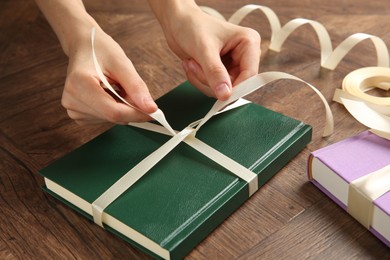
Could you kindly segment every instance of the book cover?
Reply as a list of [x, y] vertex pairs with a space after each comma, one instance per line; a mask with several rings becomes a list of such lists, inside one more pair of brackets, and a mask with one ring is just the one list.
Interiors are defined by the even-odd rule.
[[[106, 219], [103, 227], [157, 258], [178, 259], [183, 257], [244, 202], [248, 199], [248, 183], [238, 178], [227, 170], [184, 143], [181, 143], [116, 200], [105, 209]], [[169, 136], [130, 126], [116, 126], [41, 170], [46, 184], [45, 190], [85, 216], [92, 219], [91, 203], [131, 168], [167, 141]], [[217, 115], [209, 120], [197, 133], [196, 137], [215, 149], [238, 162], [258, 175], [259, 187], [265, 183], [311, 141], [311, 127], [301, 122], [254, 104], [248, 104], [241, 107]], [[156, 101], [175, 130], [181, 130], [191, 122], [203, 117], [216, 100], [205, 96], [187, 82], [185, 82]]]
[[[350, 183], [360, 178], [389, 166], [390, 164], [390, 141], [384, 138], [378, 136], [368, 131], [366, 131], [357, 135], [315, 151], [309, 156], [308, 168], [309, 180], [314, 184], [328, 196], [344, 209], [348, 211], [348, 202]], [[369, 230], [390, 248], [390, 190], [384, 194], [372, 202], [373, 210], [372, 215], [372, 219]]]

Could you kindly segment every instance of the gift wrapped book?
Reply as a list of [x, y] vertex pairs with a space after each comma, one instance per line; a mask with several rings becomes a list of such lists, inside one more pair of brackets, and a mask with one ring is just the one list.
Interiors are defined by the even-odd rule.
[[363, 132], [363, 133], [328, 146], [313, 152], [309, 158], [308, 170], [309, 174], [309, 179], [320, 189], [340, 206], [348, 212], [388, 246], [390, 247], [390, 140], [378, 136], [368, 131]]
[[[254, 191], [253, 187], [261, 187], [290, 160], [305, 147], [311, 139], [311, 127], [299, 121], [264, 108], [256, 104], [251, 103], [214, 116], [196, 132], [196, 138], [224, 156], [228, 157], [253, 173], [256, 178], [251, 178], [249, 182], [229, 171], [229, 166], [222, 166], [184, 142], [180, 143], [157, 163], [143, 176], [104, 209], [100, 217], [104, 228], [153, 256], [168, 259], [179, 259], [183, 257], [224, 220], [245, 202]], [[45, 180], [45, 190], [63, 202], [90, 219], [95, 219], [93, 207], [94, 202], [114, 184], [141, 161], [170, 140], [172, 136], [131, 126], [115, 126], [104, 133], [40, 171]], [[214, 99], [206, 97], [188, 83], [184, 83], [156, 101], [174, 129], [183, 129], [191, 122], [203, 117], [214, 103]]]

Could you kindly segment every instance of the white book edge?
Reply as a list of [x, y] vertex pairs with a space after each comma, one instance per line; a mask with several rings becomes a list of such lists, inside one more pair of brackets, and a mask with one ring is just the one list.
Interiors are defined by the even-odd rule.
[[[349, 184], [342, 178], [336, 173], [327, 166], [320, 160], [316, 157], [313, 156], [310, 167], [311, 169], [311, 174], [312, 178], [342, 203], [347, 206], [348, 204], [348, 194]], [[374, 204], [372, 224], [371, 227], [373, 229], [389, 241], [390, 241], [390, 222], [390, 217], [382, 209], [378, 207]]]
[[[108, 214], [103, 212], [102, 218], [104, 223], [142, 246], [159, 256], [165, 259], [170, 259], [170, 255], [169, 251], [163, 248], [158, 244], [142, 234], [128, 226], [123, 223], [117, 219]], [[92, 216], [92, 205], [88, 202], [66, 189], [54, 182], [47, 178], [44, 178], [46, 186], [49, 190], [55, 193], [70, 203]]]

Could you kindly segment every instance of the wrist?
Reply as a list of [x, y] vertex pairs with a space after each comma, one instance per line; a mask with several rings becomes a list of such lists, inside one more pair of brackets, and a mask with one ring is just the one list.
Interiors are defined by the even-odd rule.
[[89, 35], [92, 27], [99, 27], [94, 19], [87, 13], [81, 0], [77, 1], [67, 1], [53, 0], [49, 1], [45, 0], [36, 0], [37, 5], [38, 5], [56, 34], [65, 53], [68, 57], [73, 45], [76, 46], [77, 42], [80, 42], [80, 37], [84, 37]]
[[58, 37], [60, 40], [61, 45], [65, 54], [68, 56], [72, 55], [72, 53], [76, 52], [79, 47], [84, 46], [90, 46], [91, 32], [95, 26], [97, 34], [102, 30], [98, 24], [97, 24], [93, 18], [89, 16], [81, 19], [74, 20], [72, 24], [64, 25], [68, 28], [64, 28], [62, 35]]
[[201, 11], [197, 5], [194, 0], [148, 0], [149, 4], [157, 19], [165, 32], [174, 31], [174, 28], [178, 26], [181, 20], [190, 14], [197, 13], [195, 12]]

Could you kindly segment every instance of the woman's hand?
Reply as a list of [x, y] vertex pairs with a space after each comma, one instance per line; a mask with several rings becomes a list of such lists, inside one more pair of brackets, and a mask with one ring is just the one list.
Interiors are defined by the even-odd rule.
[[[69, 58], [68, 71], [62, 98], [62, 103], [71, 118], [82, 124], [98, 123], [107, 121], [118, 124], [126, 124], [130, 122], [151, 120], [146, 113], [151, 113], [157, 110], [157, 106], [152, 99], [145, 83], [140, 77], [120, 46], [100, 28], [96, 22], [86, 11], [81, 0], [70, 1], [56, 0], [49, 1], [45, 0], [35, 0], [57, 35], [65, 53]], [[120, 95], [140, 110], [134, 109], [123, 103], [119, 102], [101, 87], [100, 81], [94, 66], [92, 58], [91, 39], [91, 31], [94, 26], [96, 28], [95, 43], [95, 49], [98, 61], [109, 82], [120, 86]]]
[[157, 110], [157, 106], [152, 99], [146, 85], [136, 71], [133, 65], [119, 45], [109, 36], [99, 29], [97, 29], [95, 39], [95, 50], [99, 64], [110, 83], [113, 83], [120, 88], [119, 94], [136, 107], [145, 112], [145, 114], [115, 99], [110, 93], [103, 89], [93, 63], [92, 58], [90, 32], [84, 32], [73, 45], [69, 50], [69, 61], [67, 77], [62, 98], [62, 104], [67, 110], [69, 116], [73, 119], [82, 124], [97, 123], [107, 121], [118, 124], [125, 124], [136, 121], [137, 122], [150, 120], [150, 118], [146, 113], [151, 113]]
[[162, 26], [169, 46], [172, 50], [183, 62], [184, 69], [190, 82], [206, 94], [222, 100], [226, 100], [231, 95], [231, 87], [258, 73], [258, 69], [260, 58], [260, 37], [258, 33], [251, 29], [231, 24], [227, 22], [215, 18], [205, 13], [192, 1], [187, 1], [173, 0], [169, 1], [149, 0], [150, 4]]
[[[157, 106], [151, 97], [147, 87], [136, 71], [133, 65], [119, 45], [99, 27], [95, 21], [86, 11], [81, 0], [70, 1], [56, 0], [51, 1], [41, 0], [36, 1], [57, 35], [65, 52], [69, 57], [68, 71], [62, 98], [62, 103], [71, 118], [82, 124], [97, 123], [105, 121], [120, 124], [126, 124], [132, 121], [145, 121], [150, 119], [147, 114], [157, 110]], [[170, 47], [181, 59], [188, 78], [193, 84], [206, 94], [224, 100], [230, 96], [232, 87], [250, 76], [257, 74], [260, 55], [260, 37], [256, 31], [221, 21], [206, 14], [191, 0], [169, 0], [165, 1], [157, 0], [149, 0], [150, 4], [162, 26]], [[132, 108], [118, 101], [102, 88], [92, 60], [90, 35], [92, 27], [96, 27], [95, 48], [98, 61], [105, 75], [110, 82], [119, 86], [121, 95], [138, 109]]]

